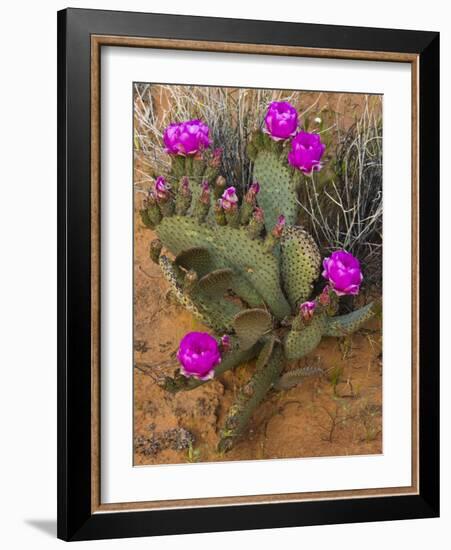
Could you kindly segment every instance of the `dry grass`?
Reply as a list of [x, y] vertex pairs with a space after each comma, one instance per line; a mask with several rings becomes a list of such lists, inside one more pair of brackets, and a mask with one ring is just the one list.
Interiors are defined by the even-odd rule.
[[196, 118], [201, 118], [209, 126], [214, 144], [223, 148], [222, 171], [230, 182], [242, 189], [246, 189], [252, 182], [252, 168], [246, 153], [246, 147], [252, 132], [261, 127], [267, 107], [270, 102], [283, 100], [295, 102], [297, 93], [271, 90], [247, 89], [170, 85], [155, 85], [136, 83], [135, 88], [135, 149], [143, 153], [153, 172], [163, 173], [169, 169], [168, 155], [161, 155], [163, 131], [171, 122]]
[[374, 97], [372, 103], [366, 97], [365, 106], [361, 115], [350, 128], [343, 132], [336, 131], [336, 138], [334, 151], [326, 171], [312, 175], [305, 183], [301, 190], [299, 203], [303, 211], [303, 221], [323, 249], [324, 255], [336, 249], [345, 249], [361, 260], [366, 277], [366, 285], [380, 285], [382, 274], [382, 222], [383, 214], [382, 191], [382, 123], [379, 110], [374, 108]]

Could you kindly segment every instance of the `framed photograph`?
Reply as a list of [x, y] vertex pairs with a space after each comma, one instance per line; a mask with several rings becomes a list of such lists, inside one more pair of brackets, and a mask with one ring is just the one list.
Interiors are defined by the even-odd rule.
[[69, 9], [58, 12], [59, 358], [58, 381], [58, 537], [76, 540], [434, 517], [439, 515], [438, 205], [439, 201], [439, 34], [431, 32]]

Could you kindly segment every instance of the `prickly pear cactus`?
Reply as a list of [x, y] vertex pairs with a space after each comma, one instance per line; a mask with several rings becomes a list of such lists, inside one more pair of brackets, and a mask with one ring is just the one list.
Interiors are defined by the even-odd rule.
[[[346, 294], [357, 294], [362, 278], [358, 261], [344, 250], [335, 252], [321, 264], [321, 256], [314, 239], [299, 224], [298, 188], [305, 183], [303, 175], [321, 168], [320, 161], [324, 148], [317, 135], [297, 131], [297, 113], [294, 126], [287, 136], [267, 118], [265, 131], [256, 131], [248, 145], [248, 154], [253, 163], [255, 182], [240, 199], [235, 188], [220, 171], [220, 150], [209, 151], [211, 143], [206, 125], [197, 120], [170, 125], [164, 136], [166, 150], [172, 159], [171, 172], [157, 179], [145, 200], [141, 212], [142, 223], [155, 231], [158, 237], [150, 243], [150, 258], [160, 266], [177, 302], [210, 328], [213, 334], [213, 343], [191, 332], [189, 343], [181, 344], [178, 356], [182, 366], [172, 377], [167, 377], [163, 386], [170, 392], [191, 390], [250, 359], [256, 358], [255, 373], [241, 390], [225, 421], [218, 448], [225, 453], [245, 431], [250, 418], [269, 390], [291, 387], [300, 378], [317, 372], [313, 369], [287, 370], [287, 366], [313, 351], [324, 337], [340, 337], [356, 331], [375, 314], [379, 306], [371, 303], [347, 315], [337, 316], [339, 297]], [[322, 267], [326, 284], [322, 292], [312, 298], [313, 285], [320, 278]], [[202, 370], [195, 367], [203, 357]]]

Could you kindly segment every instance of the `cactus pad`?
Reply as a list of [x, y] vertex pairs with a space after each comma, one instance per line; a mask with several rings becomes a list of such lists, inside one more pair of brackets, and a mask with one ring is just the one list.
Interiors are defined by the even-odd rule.
[[241, 285], [246, 288], [253, 287], [265, 302], [276, 317], [281, 319], [290, 314], [290, 307], [281, 289], [279, 268], [277, 260], [274, 256], [265, 251], [263, 244], [249, 238], [243, 228], [237, 229], [227, 226], [209, 226], [205, 224], [199, 224], [192, 217], [173, 216], [163, 219], [157, 228], [157, 232], [164, 245], [174, 254], [178, 254], [184, 250], [195, 247], [200, 247], [208, 249], [215, 269], [229, 267], [233, 269]]
[[[282, 349], [279, 344], [275, 344], [269, 359], [265, 362], [258, 360], [260, 367], [256, 371], [250, 381], [243, 387], [238, 396], [236, 403], [232, 407], [226, 420], [224, 428], [221, 432], [221, 437], [218, 447], [219, 452], [224, 452], [230, 449], [237, 437], [241, 436], [255, 409], [271, 388], [284, 366], [284, 359]], [[267, 350], [264, 349], [260, 352], [267, 358]]]
[[190, 294], [184, 291], [183, 278], [181, 270], [169, 260], [165, 255], [160, 256], [159, 264], [166, 279], [170, 285], [177, 302], [188, 310], [197, 318], [212, 329], [221, 333], [232, 331], [232, 321], [242, 308], [236, 304], [223, 299], [211, 299], [208, 294], [204, 294], [201, 289], [197, 288]]
[[318, 277], [320, 273], [321, 258], [318, 247], [312, 237], [299, 226], [285, 227], [281, 241], [281, 270], [283, 281], [283, 285], [294, 312], [311, 294], [313, 283]]
[[317, 376], [324, 376], [324, 371], [320, 367], [312, 366], [306, 366], [289, 371], [283, 374], [275, 385], [275, 388], [279, 390], [287, 390], [300, 384], [301, 384], [306, 377]]
[[300, 330], [291, 330], [287, 335], [284, 342], [285, 357], [289, 360], [296, 360], [306, 355], [315, 349], [321, 340], [328, 320], [324, 314], [314, 315], [314, 317], [310, 322]]
[[206, 296], [211, 298], [220, 297], [224, 294], [226, 290], [232, 287], [233, 281], [233, 270], [228, 268], [223, 268], [211, 272], [201, 278], [198, 284], [198, 289]]
[[175, 257], [175, 264], [180, 266], [188, 270], [194, 270], [200, 278], [214, 270], [212, 259], [207, 249], [199, 247], [194, 247], [182, 251]]
[[274, 347], [276, 343], [276, 339], [274, 335], [271, 335], [267, 340], [260, 352], [256, 364], [256, 369], [258, 370], [264, 367], [268, 362], [272, 354]]
[[267, 231], [270, 232], [277, 222], [278, 216], [285, 215], [287, 225], [293, 225], [297, 222], [298, 210], [296, 182], [292, 175], [292, 171], [287, 165], [286, 161], [282, 161], [277, 153], [264, 149], [259, 151], [254, 163], [254, 178], [260, 183], [260, 191], [257, 198], [258, 205], [264, 210], [265, 216], [265, 226]]
[[370, 303], [365, 306], [348, 314], [329, 318], [326, 325], [324, 335], [338, 337], [348, 335], [358, 330], [376, 313], [377, 305], [373, 303]]
[[233, 326], [238, 337], [242, 348], [247, 349], [251, 347], [266, 333], [271, 329], [271, 317], [267, 311], [262, 309], [249, 309], [238, 313], [233, 321]]

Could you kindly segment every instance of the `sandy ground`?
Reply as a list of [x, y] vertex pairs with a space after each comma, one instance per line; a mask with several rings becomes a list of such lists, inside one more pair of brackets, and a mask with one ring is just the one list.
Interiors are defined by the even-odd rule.
[[194, 390], [173, 395], [160, 388], [157, 381], [165, 375], [171, 375], [177, 367], [174, 353], [182, 336], [190, 330], [207, 330], [186, 311], [166, 299], [167, 284], [148, 256], [148, 246], [154, 235], [149, 229], [144, 228], [136, 215], [135, 222], [135, 329], [134, 336], [135, 358], [134, 379], [135, 461], [136, 465], [204, 461], [243, 460], [297, 457], [332, 456], [382, 453], [382, 382], [380, 321], [374, 321], [350, 339], [325, 338], [317, 349], [297, 364], [320, 366], [325, 376], [307, 379], [300, 385], [285, 391], [270, 393], [254, 414], [248, 433], [228, 454], [222, 455], [216, 451], [221, 426], [239, 388], [253, 372], [254, 363], [245, 364], [213, 381]]

